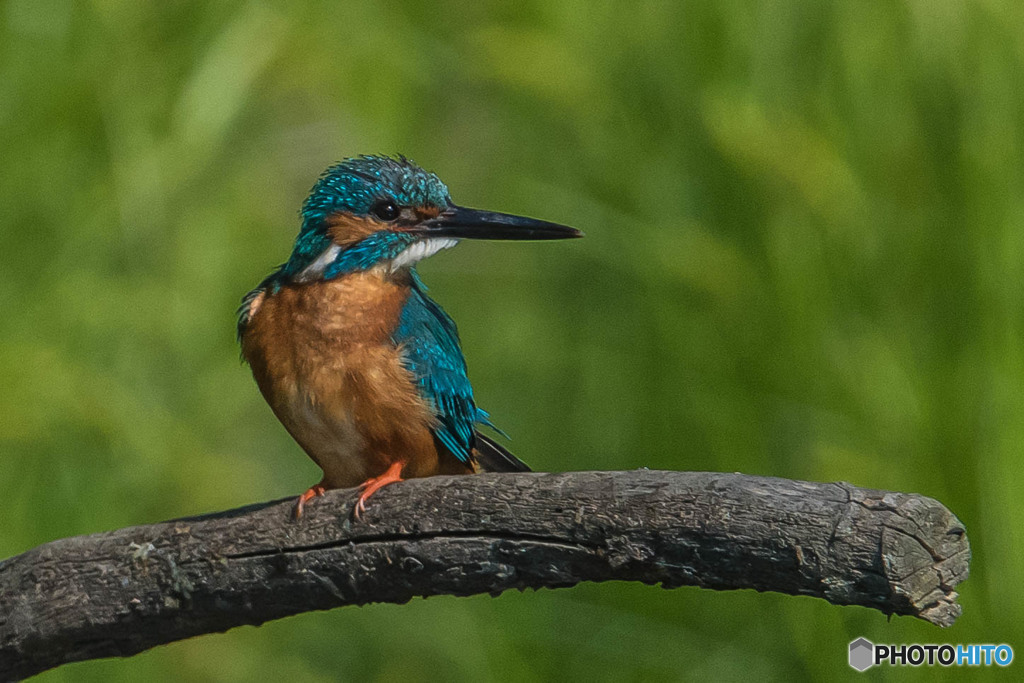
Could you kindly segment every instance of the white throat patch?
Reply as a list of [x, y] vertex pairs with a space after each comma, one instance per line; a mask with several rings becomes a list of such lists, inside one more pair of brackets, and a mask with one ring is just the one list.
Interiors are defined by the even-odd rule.
[[453, 238], [429, 238], [415, 242], [403, 250], [391, 262], [389, 269], [393, 272], [403, 268], [412, 266], [420, 261], [444, 249], [453, 247], [458, 244], [458, 240]]

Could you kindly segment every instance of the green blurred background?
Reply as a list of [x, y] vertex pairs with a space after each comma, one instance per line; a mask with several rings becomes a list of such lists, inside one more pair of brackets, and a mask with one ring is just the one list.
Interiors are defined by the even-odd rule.
[[[656, 468], [735, 471], [920, 492], [942, 500], [967, 524], [974, 552], [971, 578], [962, 586], [963, 618], [950, 630], [805, 598], [610, 584], [555, 591], [334, 610], [172, 644], [130, 659], [75, 664], [40, 677], [44, 681], [173, 680], [727, 680], [853, 677], [845, 661], [848, 641], [1021, 643], [1024, 575], [1024, 277], [1024, 6], [1011, 0], [978, 2], [453, 2], [157, 3], [122, 1], [8, 0], [0, 9], [0, 557], [53, 539], [299, 494], [319, 473], [275, 420], [238, 357], [233, 314], [241, 296], [288, 255], [305, 193], [328, 163], [358, 153], [404, 153], [443, 177], [458, 202], [569, 223], [587, 231], [585, 241], [541, 244], [467, 243], [422, 265], [421, 274], [458, 323], [479, 401], [513, 437], [512, 450], [542, 470]], [[887, 670], [873, 677], [952, 676], [964, 671]]]

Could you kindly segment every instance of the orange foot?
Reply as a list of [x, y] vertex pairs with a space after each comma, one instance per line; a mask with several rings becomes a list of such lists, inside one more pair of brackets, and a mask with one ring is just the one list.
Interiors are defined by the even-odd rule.
[[294, 509], [294, 517], [296, 520], [302, 517], [304, 510], [305, 503], [316, 497], [323, 496], [326, 490], [322, 481], [305, 491], [297, 500]]
[[365, 504], [369, 497], [381, 488], [387, 485], [402, 481], [401, 472], [406, 463], [403, 461], [398, 461], [391, 464], [383, 474], [377, 477], [371, 478], [361, 484], [360, 487], [361, 494], [354, 509], [354, 517], [358, 520], [366, 510]]

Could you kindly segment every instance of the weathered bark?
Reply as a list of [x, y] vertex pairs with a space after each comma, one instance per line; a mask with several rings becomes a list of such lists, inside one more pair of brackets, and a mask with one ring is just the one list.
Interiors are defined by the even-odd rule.
[[363, 520], [352, 521], [353, 491], [338, 491], [311, 502], [302, 520], [291, 520], [292, 499], [214, 514], [53, 541], [0, 563], [0, 680], [21, 678], [70, 661], [130, 655], [162, 643], [308, 611], [371, 602], [406, 602], [414, 596], [496, 594], [511, 588], [571, 586], [582, 581], [631, 580], [671, 587], [694, 585], [716, 589], [750, 588], [819, 597], [839, 605], [855, 604], [948, 626], [961, 614], [954, 587], [967, 577], [970, 550], [963, 525], [942, 504], [923, 496], [863, 489], [842, 483], [824, 484], [733, 474], [644, 471], [433, 477], [389, 486], [375, 495]]

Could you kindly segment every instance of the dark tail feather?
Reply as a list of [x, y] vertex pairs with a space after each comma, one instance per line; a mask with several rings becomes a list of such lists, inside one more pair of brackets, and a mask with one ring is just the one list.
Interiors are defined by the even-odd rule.
[[475, 435], [474, 449], [476, 454], [478, 464], [481, 470], [487, 472], [530, 472], [530, 467], [516, 457], [494, 440], [478, 431]]

